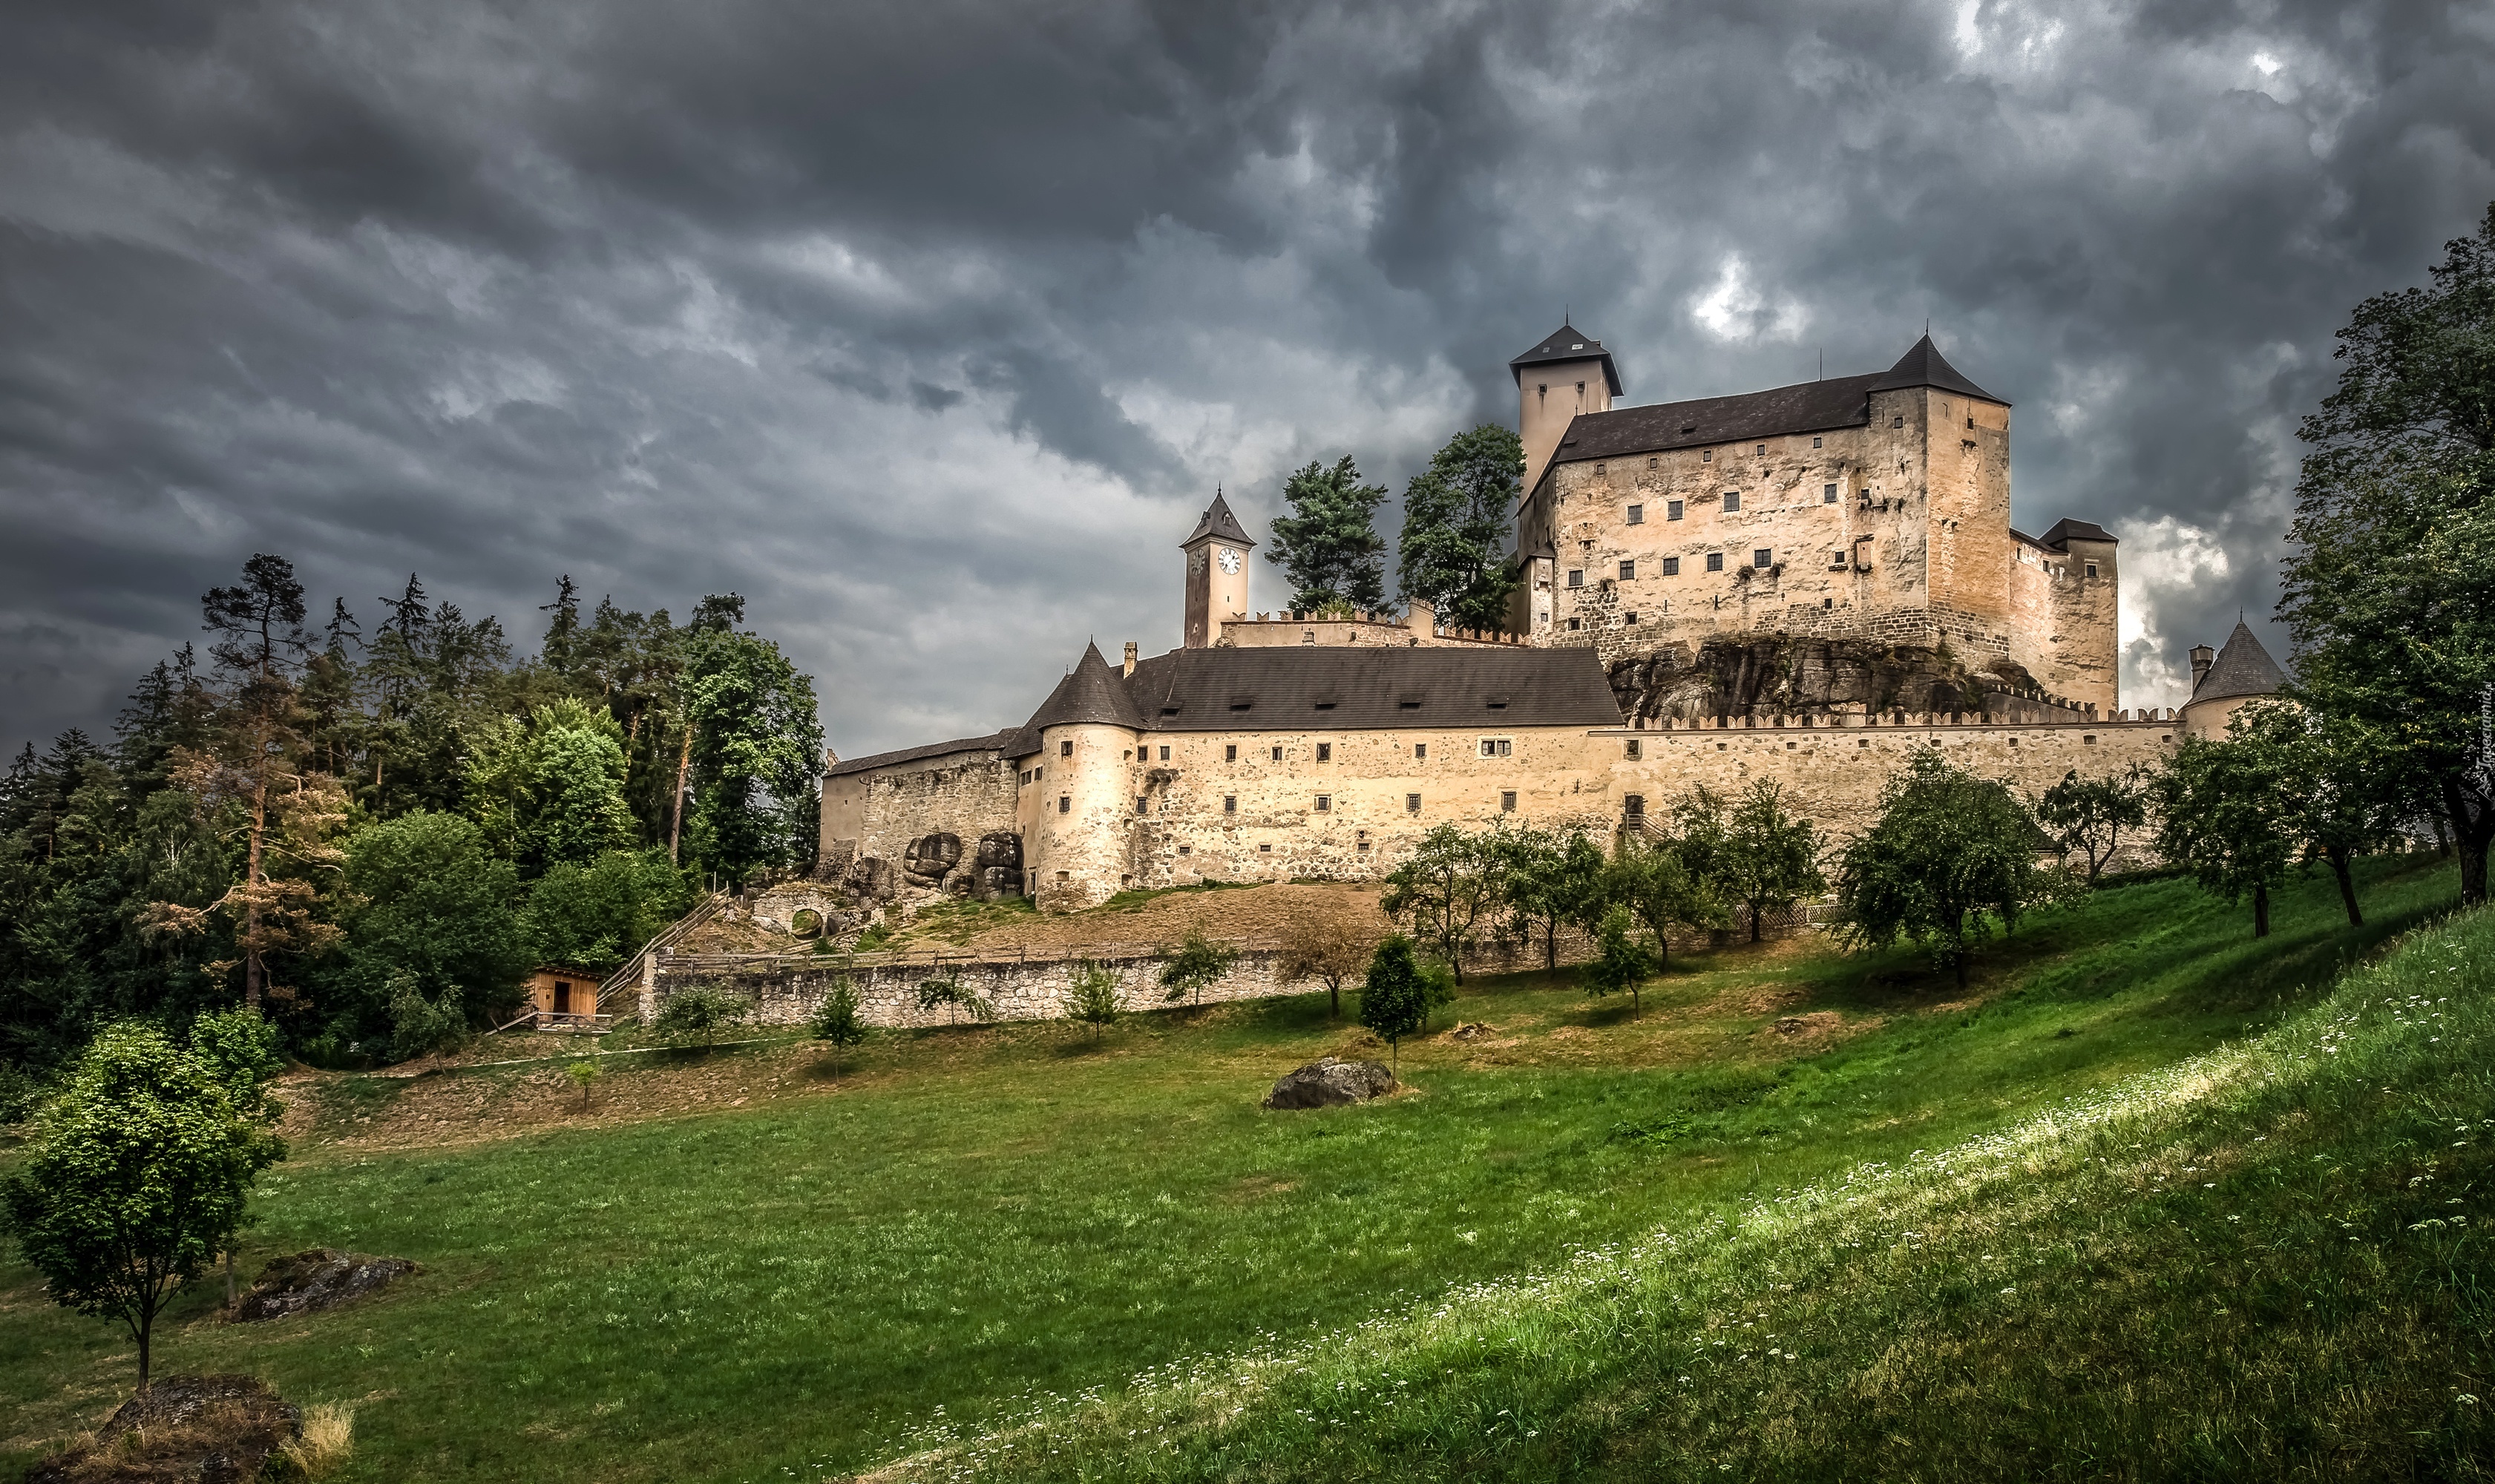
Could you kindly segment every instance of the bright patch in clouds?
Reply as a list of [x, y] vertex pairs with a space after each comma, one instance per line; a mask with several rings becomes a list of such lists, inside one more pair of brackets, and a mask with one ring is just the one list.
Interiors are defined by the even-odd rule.
[[1690, 315], [1716, 340], [1730, 342], [1776, 341], [1789, 343], [1798, 340], [1808, 324], [1807, 311], [1798, 299], [1784, 294], [1771, 301], [1751, 284], [1748, 266], [1739, 253], [1725, 257], [1715, 283], [1690, 301]]
[[2224, 585], [2231, 573], [2231, 559], [2215, 534], [2169, 514], [2126, 525], [2117, 531], [2121, 541], [2122, 598], [2118, 623], [2124, 702], [2132, 706], [2179, 706], [2190, 695], [2188, 649], [2195, 642], [2220, 643], [2224, 634], [2203, 636], [2174, 632], [2169, 615], [2196, 608], [2208, 590]]

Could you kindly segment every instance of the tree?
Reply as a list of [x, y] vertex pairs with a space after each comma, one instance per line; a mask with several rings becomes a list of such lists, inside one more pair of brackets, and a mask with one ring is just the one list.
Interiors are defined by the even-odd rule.
[[694, 792], [694, 857], [732, 881], [742, 881], [753, 869], [811, 865], [816, 846], [822, 739], [812, 680], [795, 669], [773, 642], [734, 626], [742, 621], [743, 600], [734, 594], [705, 598], [685, 633], [686, 763]]
[[2279, 611], [2296, 641], [2295, 676], [2284, 694], [2323, 716], [2361, 729], [2385, 765], [2387, 789], [2398, 802], [2445, 820], [2458, 848], [2462, 901], [2475, 906], [2487, 900], [2486, 855], [2495, 838], [2495, 768], [2480, 717], [2495, 682], [2495, 203], [2475, 233], [2449, 243], [2430, 285], [2366, 298], [2339, 333], [2340, 383], [2298, 431], [2312, 448], [2303, 461]]
[[511, 864], [488, 855], [478, 826], [461, 816], [419, 810], [364, 827], [348, 842], [344, 877], [351, 899], [343, 913], [345, 951], [333, 981], [353, 1004], [339, 1010], [364, 1035], [384, 1013], [399, 1030], [393, 1055], [409, 1055], [405, 1045], [424, 1040], [430, 1050], [464, 1027], [508, 1009], [518, 1002], [520, 980], [529, 964], [528, 944], [511, 905], [519, 890]]
[[2068, 873], [2037, 864], [2041, 836], [2032, 819], [2004, 784], [1979, 778], [1925, 751], [1885, 782], [1876, 822], [1842, 850], [1837, 889], [1844, 942], [1855, 948], [1885, 947], [1903, 938], [1917, 942], [1964, 988], [1973, 946], [1989, 937], [1996, 918], [2007, 933], [2025, 912], [2066, 898], [2076, 881]]
[[1368, 968], [1360, 997], [1359, 1013], [1361, 1025], [1389, 1041], [1394, 1064], [1400, 1072], [1400, 1039], [1421, 1029], [1430, 1010], [1429, 988], [1410, 937], [1399, 934], [1386, 938], [1378, 945]]
[[584, 865], [566, 863], [553, 866], [529, 888], [519, 918], [519, 930], [532, 962], [602, 974], [614, 969], [692, 906], [692, 883], [656, 850], [631, 852], [615, 850]]
[[2230, 719], [2230, 736], [2264, 754], [2263, 770], [2275, 779], [2283, 825], [2290, 838], [2300, 843], [2306, 858], [2324, 861], [2334, 877], [2351, 926], [2363, 925], [2350, 863], [2353, 857], [2399, 839], [2400, 791], [2388, 774], [2378, 732], [2348, 718], [2327, 716], [2291, 703], [2264, 701], [2243, 707]]
[[965, 986], [956, 978], [923, 980], [917, 987], [917, 1005], [923, 1012], [940, 1005], [948, 1009], [948, 1024], [958, 1024], [958, 1011], [968, 1009], [977, 1021], [992, 1020], [996, 1014], [992, 1004]]
[[1118, 975], [1106, 966], [1088, 959], [1077, 964], [1068, 991], [1066, 1012], [1070, 1020], [1090, 1027], [1095, 1044], [1104, 1030], [1115, 1025], [1123, 1012]]
[[1346, 983], [1358, 977], [1370, 960], [1373, 946], [1366, 934], [1345, 924], [1311, 916], [1295, 917], [1285, 928], [1277, 971], [1285, 981], [1314, 979], [1326, 986], [1330, 999], [1329, 1018], [1340, 1019], [1341, 992]]
[[1640, 1015], [1639, 987], [1659, 969], [1659, 959], [1636, 940], [1637, 918], [1625, 906], [1614, 905], [1600, 920], [1595, 933], [1599, 952], [1597, 958], [1586, 969], [1584, 978], [1587, 991], [1598, 998], [1624, 991], [1631, 995], [1633, 1019]]
[[837, 1054], [862, 1042], [868, 1033], [862, 1016], [860, 997], [855, 982], [845, 974], [835, 977], [812, 1019], [810, 1028], [815, 1038], [829, 1043]]
[[1655, 941], [1655, 973], [1668, 967], [1669, 936], [1676, 926], [1707, 929], [1720, 924], [1726, 914], [1710, 888], [1683, 864], [1679, 841], [1669, 838], [1626, 841], [1606, 864], [1593, 898], [1598, 910], [1593, 926], [1599, 941], [1600, 925], [1613, 906], [1625, 908]]
[[484, 731], [466, 769], [467, 813], [478, 822], [490, 850], [516, 864], [524, 878], [533, 878], [559, 864], [581, 864], [634, 843], [637, 829], [626, 798], [628, 768], [622, 728], [611, 716], [567, 696], [533, 709], [526, 718], [503, 717]]
[[1178, 951], [1163, 968], [1159, 976], [1166, 1003], [1193, 996], [1199, 1005], [1201, 990], [1217, 982], [1229, 973], [1240, 957], [1236, 950], [1211, 942], [1198, 930], [1190, 929]]
[[2152, 783], [2152, 793], [2160, 819], [2155, 848], [2166, 860], [2187, 867], [2202, 889], [2234, 902], [2251, 897], [2256, 939], [2268, 935], [2269, 888], [2286, 875], [2295, 855], [2291, 811], [2278, 769], [2282, 759], [2278, 752], [2237, 734], [2222, 740], [2187, 736]]
[[1486, 424], [1454, 437], [1407, 485], [1399, 549], [1398, 582], [1404, 599], [1430, 602], [1443, 622], [1465, 629], [1503, 630], [1508, 626], [1508, 601], [1521, 579], [1504, 550], [1513, 527], [1524, 459], [1519, 434], [1497, 424]]
[[[266, 1128], [276, 1128], [285, 1106], [269, 1090], [286, 1066], [276, 1027], [256, 1010], [246, 1006], [204, 1013], [195, 1018], [186, 1036], [190, 1052], [207, 1066], [224, 1085], [237, 1114]], [[237, 1300], [233, 1245], [230, 1240], [222, 1252], [227, 1304], [231, 1307]]]
[[1556, 933], [1561, 924], [1599, 914], [1588, 910], [1598, 892], [1605, 860], [1602, 851], [1580, 828], [1561, 831], [1526, 828], [1508, 832], [1497, 841], [1503, 854], [1504, 901], [1514, 931], [1528, 940], [1537, 930], [1544, 939], [1547, 970], [1556, 970]]
[[578, 1057], [567, 1065], [564, 1075], [579, 1089], [583, 1098], [582, 1111], [589, 1112], [591, 1088], [602, 1073], [598, 1062], [588, 1057]]
[[1440, 824], [1425, 835], [1405, 861], [1387, 877], [1380, 907], [1392, 920], [1409, 923], [1414, 936], [1431, 946], [1462, 981], [1461, 956], [1481, 924], [1494, 918], [1505, 901], [1504, 847], [1494, 834], [1468, 835], [1452, 824]]
[[1353, 459], [1346, 454], [1330, 467], [1314, 461], [1288, 477], [1281, 494], [1295, 514], [1271, 521], [1272, 545], [1266, 557], [1282, 568], [1293, 583], [1292, 608], [1375, 610], [1384, 604], [1383, 539], [1374, 530], [1374, 514], [1389, 493], [1383, 485], [1363, 484]]
[[2124, 830], [2138, 830], [2145, 825], [2148, 795], [2146, 769], [2136, 763], [2119, 775], [2083, 777], [2074, 768], [2033, 802], [2032, 811], [2062, 851], [2079, 853], [2085, 862], [2084, 880], [2093, 888], [2105, 865], [2113, 857]]
[[0, 1184], [12, 1229], [28, 1262], [44, 1275], [52, 1301], [80, 1313], [123, 1321], [138, 1349], [139, 1390], [149, 1384], [153, 1325], [176, 1290], [204, 1271], [244, 1221], [250, 1189], [262, 1171], [284, 1157], [284, 1147], [255, 1107], [237, 1104], [230, 1067], [209, 1056], [177, 1047], [151, 1024], [123, 1021], [100, 1031], [38, 1119], [32, 1152]]
[[1717, 875], [1726, 894], [1748, 907], [1752, 943], [1762, 941], [1764, 912], [1790, 909], [1802, 896], [1816, 896], [1828, 888], [1821, 861], [1825, 847], [1810, 819], [1786, 812], [1781, 785], [1772, 779], [1755, 780], [1735, 803], [1727, 819]]
[[656, 1018], [653, 1029], [665, 1036], [697, 1036], [705, 1047], [715, 1044], [718, 1032], [742, 1025], [752, 1014], [753, 1003], [721, 987], [697, 984], [671, 994]]

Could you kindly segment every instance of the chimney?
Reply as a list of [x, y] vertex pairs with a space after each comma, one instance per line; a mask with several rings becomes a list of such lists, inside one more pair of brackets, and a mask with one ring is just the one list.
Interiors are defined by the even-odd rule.
[[1126, 641], [1124, 646], [1123, 672], [1124, 677], [1131, 677], [1136, 667], [1138, 657], [1138, 645], [1136, 641]]
[[2214, 662], [2215, 652], [2211, 647], [2204, 644], [2193, 646], [2189, 652], [2192, 676], [2192, 691], [2196, 694]]

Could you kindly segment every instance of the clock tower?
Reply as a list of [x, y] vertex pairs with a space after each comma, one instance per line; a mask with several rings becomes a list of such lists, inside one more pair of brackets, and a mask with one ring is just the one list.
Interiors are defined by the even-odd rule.
[[1248, 597], [1248, 549], [1255, 544], [1244, 531], [1217, 489], [1217, 496], [1182, 547], [1186, 557], [1185, 647], [1209, 647], [1218, 638], [1222, 622], [1247, 616]]

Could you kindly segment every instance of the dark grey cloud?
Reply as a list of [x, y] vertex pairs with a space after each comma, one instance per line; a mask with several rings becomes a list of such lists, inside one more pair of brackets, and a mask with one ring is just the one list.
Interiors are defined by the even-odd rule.
[[2181, 647], [2271, 605], [2302, 415], [2331, 383], [2331, 333], [2361, 295], [2410, 281], [2495, 198], [2495, 34], [2486, 8], [2418, 4], [1581, 4], [1164, 5], [493, 3], [20, 7], [0, 55], [0, 744], [107, 720], [137, 672], [196, 631], [196, 595], [267, 549], [367, 613], [414, 569], [438, 592], [528, 636], [558, 573], [642, 608], [733, 588], [821, 681], [830, 738], [847, 754], [1015, 720], [1088, 638], [1176, 641], [1177, 541], [1217, 483], [1260, 526], [1285, 470], [1344, 451], [1395, 487], [1454, 428], [1514, 413], [1504, 361], [1570, 307], [1617, 351], [1636, 402], [1885, 366], [1929, 323], [1960, 368], [2013, 402], [2017, 518], [2097, 518], [2126, 536], [2128, 700], [2172, 700]]

